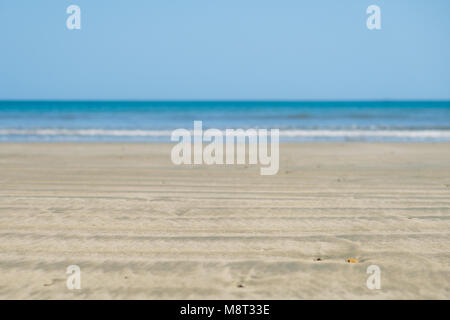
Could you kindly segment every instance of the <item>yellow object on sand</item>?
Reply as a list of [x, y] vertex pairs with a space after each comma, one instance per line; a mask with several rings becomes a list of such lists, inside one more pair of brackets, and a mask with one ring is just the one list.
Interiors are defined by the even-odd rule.
[[359, 263], [359, 261], [358, 260], [353, 258], [351, 258], [347, 259], [347, 262], [350, 263]]

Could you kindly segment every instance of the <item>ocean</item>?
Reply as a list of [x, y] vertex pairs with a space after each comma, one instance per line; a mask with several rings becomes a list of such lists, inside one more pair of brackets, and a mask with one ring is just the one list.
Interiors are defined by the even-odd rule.
[[285, 142], [328, 141], [450, 141], [450, 101], [379, 101], [346, 102], [342, 101], [312, 102], [244, 101], [61, 101], [0, 101], [0, 142], [170, 142], [170, 135], [173, 129], [182, 128], [193, 130], [193, 120], [202, 120], [204, 129], [212, 128], [223, 129], [273, 128], [280, 129], [280, 140]]

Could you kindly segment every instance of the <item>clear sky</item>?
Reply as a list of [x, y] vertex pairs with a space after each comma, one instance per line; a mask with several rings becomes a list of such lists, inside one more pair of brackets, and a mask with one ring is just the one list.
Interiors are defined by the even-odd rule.
[[[450, 99], [450, 0], [173, 0], [0, 0], [0, 99], [70, 99], [205, 100], [304, 100], [437, 99]], [[382, 30], [369, 31], [366, 26], [366, 9], [371, 3], [381, 7]], [[66, 9], [71, 3], [81, 7], [81, 30], [70, 31], [66, 27]]]

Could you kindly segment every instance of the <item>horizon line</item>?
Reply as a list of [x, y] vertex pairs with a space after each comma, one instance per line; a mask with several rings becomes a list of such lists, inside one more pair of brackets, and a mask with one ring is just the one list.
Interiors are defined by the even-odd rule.
[[450, 99], [0, 99], [0, 102], [133, 102], [137, 103], [156, 102], [198, 102], [202, 103], [213, 102], [222, 102], [226, 103], [231, 102], [278, 102], [285, 103], [308, 102], [450, 102]]

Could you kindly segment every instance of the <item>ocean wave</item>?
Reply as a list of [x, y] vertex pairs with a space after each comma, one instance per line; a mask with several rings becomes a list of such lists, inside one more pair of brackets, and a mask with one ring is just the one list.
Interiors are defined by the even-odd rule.
[[172, 131], [170, 130], [115, 130], [93, 129], [78, 129], [74, 130], [66, 129], [28, 129], [24, 130], [18, 129], [0, 129], [0, 135], [19, 135], [52, 136], [106, 136], [129, 137], [138, 137], [142, 136], [157, 137], [161, 137], [170, 136]]
[[280, 136], [296, 138], [297, 137], [314, 137], [318, 138], [322, 137], [327, 138], [327, 137], [346, 138], [365, 138], [363, 137], [372, 138], [412, 138], [445, 138], [450, 139], [450, 130], [287, 130], [283, 131], [280, 131]]
[[[402, 138], [425, 139], [429, 138], [434, 139], [450, 139], [450, 130], [336, 130], [324, 130], [319, 129], [315, 130], [280, 130], [280, 137], [293, 138]], [[115, 137], [170, 137], [173, 130], [115, 130], [93, 129], [76, 129], [74, 130], [68, 129], [0, 129], [0, 135], [5, 136], [64, 136]], [[226, 131], [222, 130], [223, 134]]]

